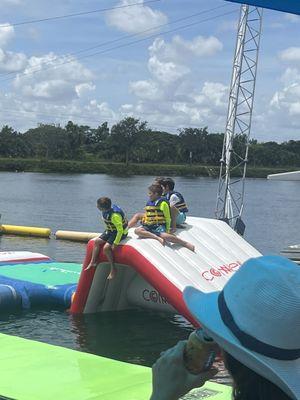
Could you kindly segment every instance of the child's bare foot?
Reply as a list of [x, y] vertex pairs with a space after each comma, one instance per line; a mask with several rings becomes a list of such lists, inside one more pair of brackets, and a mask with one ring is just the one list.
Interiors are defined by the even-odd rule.
[[187, 241], [185, 247], [192, 251], [193, 253], [195, 250], [195, 246], [192, 244], [188, 242]]
[[110, 272], [110, 273], [107, 278], [107, 280], [111, 280], [115, 277], [116, 271], [116, 269], [112, 269]]
[[97, 263], [91, 262], [90, 262], [88, 266], [83, 270], [86, 271], [93, 267], [97, 268], [95, 267], [97, 267]]
[[174, 234], [176, 231], [177, 230], [176, 227], [172, 227], [170, 230], [170, 233]]

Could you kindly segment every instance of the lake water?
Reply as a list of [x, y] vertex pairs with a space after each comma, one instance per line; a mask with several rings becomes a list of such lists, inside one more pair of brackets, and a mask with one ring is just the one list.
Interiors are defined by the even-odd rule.
[[[73, 175], [26, 173], [0, 173], [0, 183], [1, 187], [0, 204], [1, 222], [5, 224], [48, 227], [55, 233], [58, 229], [93, 232], [101, 232], [103, 227], [96, 205], [96, 199], [101, 196], [108, 196], [125, 210], [129, 216], [142, 209], [146, 200], [147, 188], [152, 182], [154, 177], [144, 176], [122, 177], [82, 174]], [[191, 328], [180, 316], [173, 316], [143, 311], [131, 311], [74, 317], [61, 310], [30, 310], [8, 315], [0, 315], [0, 332], [20, 336], [144, 365], [151, 365], [160, 352], [186, 337]], [[246, 185], [246, 201], [243, 220], [246, 224], [245, 239], [264, 254], [277, 253], [287, 245], [300, 243], [300, 182], [279, 182], [260, 179], [248, 179]], [[0, 251], [25, 250], [43, 253], [58, 261], [70, 261], [82, 263], [85, 253], [85, 244], [43, 239], [0, 236]], [[218, 180], [207, 178], [191, 178], [177, 177], [176, 186], [184, 195], [189, 206], [191, 216], [214, 217], [214, 212]]]

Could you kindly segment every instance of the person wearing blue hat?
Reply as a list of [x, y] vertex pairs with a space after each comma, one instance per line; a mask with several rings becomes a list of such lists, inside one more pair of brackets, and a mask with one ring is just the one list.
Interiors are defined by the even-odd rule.
[[[264, 256], [247, 260], [227, 283], [221, 292], [204, 293], [192, 287], [185, 288], [183, 296], [187, 307], [205, 331], [221, 348], [225, 364], [233, 378], [233, 400], [300, 400], [300, 267], [288, 259], [278, 256]], [[193, 388], [201, 386], [218, 372], [214, 369], [195, 375], [188, 372], [183, 364], [183, 354], [186, 341], [181, 341], [174, 347], [163, 353], [153, 366], [153, 389], [151, 400], [177, 400]]]

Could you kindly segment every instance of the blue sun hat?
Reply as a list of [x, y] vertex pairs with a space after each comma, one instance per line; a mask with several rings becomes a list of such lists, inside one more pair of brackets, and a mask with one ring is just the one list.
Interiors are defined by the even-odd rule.
[[293, 399], [300, 400], [300, 267], [288, 259], [278, 256], [264, 256], [250, 259], [246, 262], [242, 266], [227, 283], [221, 292], [204, 293], [192, 287], [187, 287], [184, 291], [184, 300], [189, 310], [213, 339], [227, 352], [247, 367], [274, 383]]

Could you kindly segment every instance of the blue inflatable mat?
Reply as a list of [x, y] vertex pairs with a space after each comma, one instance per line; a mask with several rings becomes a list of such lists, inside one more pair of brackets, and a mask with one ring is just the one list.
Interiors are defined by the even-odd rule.
[[66, 308], [70, 306], [72, 297], [76, 289], [81, 270], [81, 265], [76, 263], [60, 263], [52, 261], [42, 261], [44, 262], [16, 263], [0, 263], [0, 312], [12, 308], [29, 308], [33, 306], [62, 306]]

